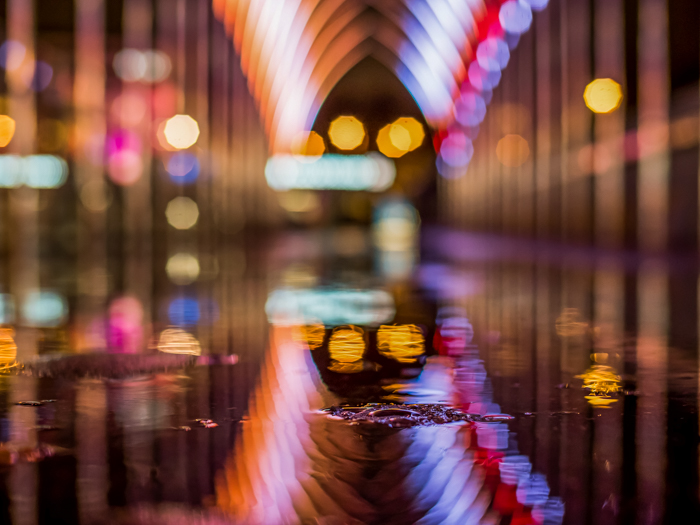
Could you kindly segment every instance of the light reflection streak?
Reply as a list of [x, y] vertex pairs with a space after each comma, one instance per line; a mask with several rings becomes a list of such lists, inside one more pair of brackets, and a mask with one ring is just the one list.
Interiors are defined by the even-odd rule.
[[414, 325], [381, 325], [377, 333], [377, 346], [379, 353], [387, 357], [394, 359], [400, 363], [408, 364], [416, 362], [418, 357], [425, 353], [425, 339], [422, 332], [418, 326]]
[[[530, 461], [513, 449], [506, 423], [499, 422], [392, 429], [351, 425], [327, 416], [318, 409], [338, 403], [321, 381], [304, 341], [303, 328], [278, 326], [271, 329], [270, 345], [258, 385], [252, 394], [248, 416], [241, 424], [241, 435], [216, 481], [217, 507], [240, 523], [272, 525], [303, 522], [313, 519], [325, 523], [498, 523], [502, 517], [518, 523], [562, 523], [564, 509], [560, 499], [551, 497], [547, 481], [541, 474], [533, 473]], [[454, 358], [437, 357], [430, 362], [429, 383], [439, 397], [451, 392], [464, 410], [476, 414], [489, 414], [500, 409], [492, 401], [492, 390], [478, 352], [462, 337], [461, 353], [455, 344]], [[454, 310], [444, 312], [441, 326], [471, 325]], [[391, 387], [396, 395], [423, 388], [420, 379]], [[366, 474], [368, 464], [373, 466], [371, 477]]]

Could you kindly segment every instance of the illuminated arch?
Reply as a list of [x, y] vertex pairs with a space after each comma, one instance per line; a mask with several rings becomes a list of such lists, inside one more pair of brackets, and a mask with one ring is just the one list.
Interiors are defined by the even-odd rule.
[[504, 35], [499, 14], [504, 3], [525, 17], [531, 16], [530, 2], [539, 7], [544, 2], [529, 0], [213, 0], [215, 13], [224, 23], [240, 56], [241, 66], [257, 106], [273, 153], [286, 153], [297, 136], [311, 127], [325, 98], [342, 76], [362, 59], [371, 56], [386, 65], [401, 81], [414, 98], [430, 126], [446, 130], [455, 122], [454, 111], [456, 101], [469, 82], [468, 67], [480, 42], [493, 35]]

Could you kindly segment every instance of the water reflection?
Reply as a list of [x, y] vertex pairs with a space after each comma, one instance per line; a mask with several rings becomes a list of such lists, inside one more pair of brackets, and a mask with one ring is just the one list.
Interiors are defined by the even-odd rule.
[[[287, 236], [280, 243], [245, 251], [246, 269], [229, 264], [241, 260], [240, 249], [200, 254], [201, 261], [221, 260], [220, 271], [189, 285], [172, 283], [167, 274], [168, 250], [159, 255], [152, 294], [137, 287], [115, 293], [91, 287], [76, 295], [57, 278], [46, 278], [3, 295], [0, 347], [0, 459], [6, 464], [3, 513], [45, 516], [49, 507], [72, 523], [94, 523], [105, 513], [121, 508], [126, 523], [136, 523], [142, 514], [157, 522], [171, 518], [174, 504], [181, 504], [182, 519], [267, 524], [312, 521], [336, 523], [587, 523], [587, 512], [601, 522], [619, 522], [619, 516], [658, 516], [669, 511], [667, 497], [688, 506], [697, 468], [697, 363], [692, 350], [697, 343], [688, 311], [697, 295], [687, 284], [698, 278], [692, 270], [677, 281], [657, 261], [628, 268], [619, 261], [548, 260], [542, 252], [517, 249], [515, 258], [501, 245], [487, 244], [455, 260], [453, 241], [440, 245], [445, 252], [424, 252], [414, 278], [386, 282], [374, 263], [381, 254], [330, 255], [303, 236], [298, 252]], [[415, 424], [422, 409], [436, 405], [459, 411], [463, 419]], [[372, 416], [363, 420], [338, 419], [321, 410], [336, 406], [355, 415], [370, 405]], [[28, 324], [24, 304], [51, 290], [48, 301]], [[121, 280], [112, 261], [93, 275], [110, 283]], [[90, 283], [94, 268], [74, 281]], [[470, 282], [456, 293], [451, 283]], [[545, 258], [536, 267], [528, 256]]]

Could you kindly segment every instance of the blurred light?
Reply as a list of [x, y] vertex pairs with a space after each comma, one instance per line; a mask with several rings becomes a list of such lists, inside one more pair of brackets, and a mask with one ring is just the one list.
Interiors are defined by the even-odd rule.
[[138, 134], [132, 131], [125, 129], [118, 129], [109, 133], [105, 142], [105, 149], [107, 156], [109, 156], [119, 152], [128, 151], [138, 153], [142, 152], [142, 141]]
[[116, 74], [119, 78], [127, 82], [134, 82], [140, 80], [145, 76], [148, 65], [145, 56], [139, 50], [133, 49], [123, 49], [115, 54], [113, 61], [113, 67]]
[[549, 500], [550, 489], [543, 474], [535, 473], [524, 479], [521, 479], [516, 492], [517, 501], [521, 504], [530, 507], [541, 507]]
[[168, 55], [161, 51], [155, 50], [147, 50], [142, 52], [147, 64], [146, 70], [142, 78], [143, 81], [155, 83], [163, 81], [170, 75], [172, 68], [171, 60]]
[[22, 43], [15, 41], [9, 40], [0, 45], [0, 67], [8, 71], [16, 71], [22, 64], [26, 56], [26, 48]]
[[169, 82], [165, 82], [153, 88], [150, 100], [150, 104], [152, 107], [154, 117], [158, 119], [163, 119], [175, 113], [180, 95], [180, 91], [176, 86]]
[[496, 38], [488, 38], [478, 45], [476, 56], [479, 66], [486, 71], [501, 71], [507, 66], [510, 56], [510, 52], [507, 44], [503, 40]]
[[291, 213], [304, 213], [313, 211], [319, 208], [321, 204], [320, 198], [318, 196], [315, 192], [306, 190], [292, 190], [278, 193], [278, 199], [282, 208]]
[[0, 370], [5, 369], [11, 366], [15, 363], [17, 355], [17, 346], [14, 337], [14, 330], [11, 328], [4, 328], [0, 327]]
[[338, 148], [347, 151], [355, 149], [363, 143], [365, 136], [365, 130], [363, 124], [356, 118], [352, 116], [340, 116], [331, 122], [328, 133], [332, 144]]
[[116, 53], [113, 62], [113, 67], [117, 76], [125, 82], [134, 82], [141, 81], [149, 83], [162, 81], [169, 76], [172, 68], [170, 59], [165, 53], [155, 50], [140, 51], [140, 50], [127, 48]]
[[12, 155], [0, 155], [0, 187], [18, 187], [22, 185], [39, 189], [60, 187], [66, 182], [68, 175], [68, 166], [64, 159], [51, 155], [34, 155], [23, 157]]
[[198, 259], [193, 255], [185, 253], [178, 253], [169, 258], [166, 265], [166, 273], [172, 282], [179, 285], [187, 285], [197, 280], [200, 273], [200, 267]]
[[199, 323], [201, 315], [199, 302], [195, 298], [180, 297], [172, 300], [168, 307], [168, 316], [170, 323], [180, 326], [191, 326]]
[[401, 125], [395, 123], [391, 124], [389, 132], [389, 138], [393, 146], [399, 150], [406, 152], [408, 151], [411, 145], [411, 137], [409, 131]]
[[194, 182], [197, 178], [200, 172], [200, 162], [194, 154], [187, 152], [177, 152], [170, 156], [165, 165], [166, 170], [169, 174], [172, 181], [182, 185]]
[[527, 161], [530, 153], [528, 142], [524, 138], [519, 135], [513, 134], [509, 134], [502, 138], [498, 143], [496, 149], [496, 153], [499, 160], [504, 166], [511, 167], [519, 167]]
[[31, 155], [23, 159], [23, 181], [26, 186], [34, 188], [57, 188], [61, 186], [66, 182], [68, 175], [68, 166], [65, 160], [52, 155]]
[[601, 79], [597, 79], [588, 84], [584, 92], [584, 99], [586, 106], [594, 112], [603, 114], [610, 113], [619, 108], [622, 101], [623, 95], [620, 85], [612, 79], [606, 78]]
[[42, 91], [48, 87], [53, 77], [53, 68], [48, 64], [42, 61], [37, 61], [32, 69], [30, 66], [22, 71], [22, 80], [26, 86], [34, 91], [38, 92]]
[[0, 147], [5, 147], [9, 144], [13, 137], [16, 129], [16, 124], [15, 120], [10, 117], [6, 115], [0, 115]]
[[591, 405], [602, 407], [608, 406], [618, 401], [617, 397], [611, 397], [621, 390], [621, 378], [612, 367], [606, 365], [594, 364], [583, 374], [575, 377], [583, 379], [583, 388], [589, 390], [589, 395], [585, 396], [588, 401]]
[[377, 325], [391, 321], [395, 314], [394, 300], [390, 294], [380, 290], [324, 288], [306, 289], [289, 289], [276, 289], [268, 297], [265, 307], [266, 314], [271, 323], [279, 325], [298, 325], [319, 321], [328, 326], [335, 326], [347, 324]]
[[141, 154], [131, 150], [123, 150], [112, 154], [108, 157], [107, 170], [109, 177], [114, 183], [123, 186], [129, 186], [137, 182], [143, 173], [144, 166]]
[[15, 155], [0, 155], [0, 187], [9, 188], [21, 186], [23, 180], [22, 173], [22, 163], [23, 159], [19, 156]]
[[142, 304], [137, 298], [129, 296], [115, 298], [109, 305], [108, 318], [108, 343], [111, 350], [128, 353], [136, 353], [142, 351], [143, 339], [143, 324], [144, 312]]
[[482, 122], [486, 114], [486, 104], [484, 99], [478, 94], [472, 92], [468, 92], [461, 95], [455, 102], [455, 117], [458, 122], [464, 126], [476, 126]]
[[191, 334], [179, 328], [168, 328], [163, 331], [159, 338], [157, 347], [158, 351], [171, 354], [182, 355], [201, 355], [201, 347], [199, 341]]
[[187, 115], [176, 115], [166, 121], [163, 132], [166, 140], [169, 145], [177, 149], [187, 149], [197, 142], [200, 132], [198, 124], [193, 118]]
[[352, 373], [361, 372], [363, 365], [361, 360], [365, 350], [364, 331], [360, 328], [356, 326], [345, 326], [336, 328], [332, 331], [328, 346], [331, 363], [329, 370], [341, 373]]
[[189, 198], [180, 196], [175, 198], [168, 203], [165, 213], [168, 223], [176, 229], [185, 230], [191, 228], [198, 222], [199, 212], [196, 202]]
[[127, 92], [122, 94], [115, 98], [110, 107], [111, 116], [120, 126], [131, 127], [136, 127], [142, 122], [146, 115], [148, 106], [142, 95], [138, 93]]
[[402, 251], [414, 248], [417, 242], [419, 223], [418, 211], [409, 203], [405, 201], [392, 199], [379, 205], [374, 215], [373, 236], [375, 244], [379, 249], [387, 251]]
[[39, 122], [37, 133], [38, 146], [41, 151], [51, 153], [61, 150], [66, 146], [68, 138], [68, 131], [66, 126], [61, 121], [54, 119], [44, 119]]
[[388, 124], [379, 130], [376, 141], [379, 151], [387, 157], [392, 158], [399, 158], [408, 152], [408, 148], [400, 149], [396, 147], [391, 139], [390, 133], [391, 133], [392, 124]]
[[528, 4], [529, 4], [532, 10], [535, 11], [540, 11], [544, 10], [547, 6], [549, 2], [549, 0], [523, 0]]
[[14, 323], [15, 319], [15, 307], [14, 298], [9, 294], [4, 293], [0, 293], [0, 324], [10, 324]]
[[401, 149], [399, 144], [395, 140], [393, 134], [397, 128], [407, 130], [410, 140], [408, 147], [408, 151], [413, 151], [422, 145], [425, 137], [425, 132], [423, 126], [419, 121], [412, 117], [402, 117], [393, 122], [390, 135], [392, 142], [396, 147]]
[[320, 348], [323, 344], [325, 337], [326, 330], [324, 324], [311, 324], [307, 325], [303, 325], [298, 328], [303, 342], [312, 350]]
[[499, 20], [503, 29], [509, 33], [522, 34], [528, 30], [532, 22], [532, 11], [530, 5], [524, 0], [510, 0], [502, 4], [499, 13]]
[[80, 198], [84, 207], [90, 211], [95, 212], [105, 211], [111, 204], [113, 196], [110, 189], [102, 178], [98, 179], [92, 180], [83, 185], [80, 191]]
[[501, 71], [488, 71], [481, 67], [478, 62], [474, 61], [470, 65], [468, 69], [468, 75], [470, 83], [473, 87], [480, 91], [489, 91], [494, 89], [500, 81], [501, 77]]
[[[293, 154], [304, 158], [309, 157], [307, 160], [314, 161], [324, 153], [326, 148], [323, 138], [317, 133], [313, 131], [301, 133], [293, 142], [291, 150]], [[301, 161], [305, 159], [297, 159]]]
[[562, 313], [555, 322], [555, 329], [557, 334], [562, 337], [580, 336], [584, 334], [588, 328], [588, 324], [584, 319], [580, 312], [577, 308], [565, 308]]
[[405, 325], [384, 325], [380, 327], [377, 333], [377, 345], [379, 353], [385, 356], [404, 364], [415, 363], [417, 358], [425, 353], [425, 340], [422, 332], [416, 325], [410, 324]]
[[68, 310], [68, 306], [64, 297], [56, 292], [44, 291], [32, 291], [27, 294], [22, 305], [22, 314], [24, 322], [27, 326], [38, 327], [55, 327], [60, 325], [65, 321]]
[[376, 140], [379, 151], [389, 158], [398, 158], [410, 151], [417, 149], [423, 142], [425, 134], [422, 124], [412, 117], [402, 117], [390, 124], [383, 127], [379, 132]]
[[465, 167], [469, 164], [474, 152], [472, 141], [466, 137], [466, 135], [460, 131], [452, 130], [442, 142], [440, 146], [439, 156], [446, 164], [454, 168]]
[[381, 155], [371, 153], [366, 155], [348, 155], [325, 154], [316, 162], [312, 164], [301, 162], [293, 155], [276, 155], [268, 159], [265, 169], [265, 175], [269, 186], [274, 189], [280, 191], [295, 189], [310, 189], [321, 190], [328, 189], [357, 191], [364, 190], [378, 192], [386, 190], [393, 184], [396, 174], [395, 164]]

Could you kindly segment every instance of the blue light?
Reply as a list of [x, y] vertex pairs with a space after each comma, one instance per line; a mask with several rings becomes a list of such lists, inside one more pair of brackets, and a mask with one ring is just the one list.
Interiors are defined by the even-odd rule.
[[455, 104], [455, 117], [458, 122], [464, 126], [474, 127], [482, 122], [486, 113], [486, 103], [482, 96], [475, 93], [465, 93], [458, 98]]
[[174, 154], [170, 157], [165, 165], [167, 171], [170, 176], [171, 180], [177, 184], [182, 185], [189, 184], [195, 181], [199, 175], [201, 167], [199, 161], [196, 156], [191, 153], [183, 151]]
[[501, 39], [495, 38], [488, 38], [480, 44], [477, 49], [477, 60], [482, 69], [489, 71], [500, 71], [506, 67], [510, 58], [510, 51], [507, 43]]
[[171, 324], [181, 326], [195, 325], [199, 322], [201, 315], [199, 301], [193, 298], [180, 297], [172, 300], [168, 307], [168, 317]]
[[466, 167], [472, 158], [474, 151], [472, 142], [463, 133], [457, 132], [452, 132], [442, 143], [440, 147], [440, 157], [449, 166], [456, 168]]
[[16, 69], [20, 66], [26, 55], [26, 48], [22, 43], [15, 41], [9, 40], [0, 45], [0, 68], [12, 71]]
[[41, 61], [37, 61], [32, 76], [25, 79], [27, 87], [37, 92], [45, 90], [49, 85], [53, 77], [53, 68], [48, 64]]
[[499, 14], [500, 23], [504, 30], [510, 33], [519, 34], [525, 33], [529, 28], [532, 22], [532, 11], [530, 5], [522, 0], [510, 0], [502, 5]]

